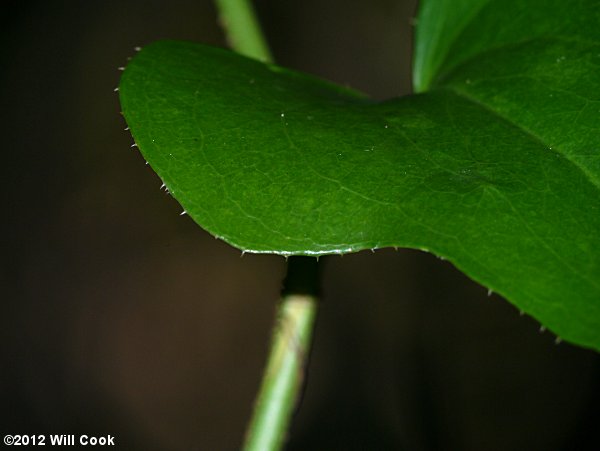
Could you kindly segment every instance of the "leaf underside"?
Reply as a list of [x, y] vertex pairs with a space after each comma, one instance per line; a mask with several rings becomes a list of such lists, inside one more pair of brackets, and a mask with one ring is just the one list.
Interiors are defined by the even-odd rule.
[[188, 214], [204, 229], [244, 251], [299, 255], [324, 255], [395, 246], [427, 250], [448, 259], [471, 278], [498, 292], [566, 340], [600, 350], [600, 42], [600, 15], [594, 1], [430, 0], [421, 5], [415, 52], [415, 88], [422, 93], [377, 103], [363, 95], [304, 74], [251, 60], [225, 50], [185, 42], [159, 41], [141, 50], [125, 69], [119, 89], [123, 112], [141, 152]]

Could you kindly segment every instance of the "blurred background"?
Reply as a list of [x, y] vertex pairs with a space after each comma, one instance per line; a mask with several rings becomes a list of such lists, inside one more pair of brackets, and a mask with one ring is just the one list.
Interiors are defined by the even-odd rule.
[[[212, 1], [87, 0], [3, 2], [1, 78], [3, 166], [3, 242], [1, 315], [0, 431], [4, 434], [112, 434], [120, 450], [234, 450], [239, 448], [260, 380], [285, 265], [281, 256], [245, 255], [208, 235], [180, 213], [178, 203], [159, 189], [160, 181], [131, 146], [114, 89], [133, 48], [166, 37], [226, 46]], [[536, 322], [440, 260], [420, 252], [383, 250], [325, 259], [323, 293], [306, 391], [289, 438], [289, 450], [600, 450], [597, 409], [600, 398], [600, 362], [598, 354], [563, 343], [556, 346], [552, 333], [541, 333]], [[410, 93], [411, 23], [416, 11], [415, 0], [260, 0], [255, 3], [278, 63], [360, 89], [379, 99]]]

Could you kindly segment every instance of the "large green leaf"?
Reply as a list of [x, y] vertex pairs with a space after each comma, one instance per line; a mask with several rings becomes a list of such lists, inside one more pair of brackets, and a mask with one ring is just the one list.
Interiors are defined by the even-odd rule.
[[247, 59], [232, 52], [190, 43], [164, 41], [145, 47], [126, 68], [119, 88], [123, 111], [139, 149], [187, 213], [206, 230], [245, 251], [313, 255], [349, 252], [395, 245], [428, 250], [453, 262], [470, 277], [499, 293], [567, 340], [600, 350], [600, 43], [600, 10], [594, 1], [428, 0], [421, 9], [416, 47], [415, 84], [422, 94], [376, 103], [359, 94], [306, 75]]

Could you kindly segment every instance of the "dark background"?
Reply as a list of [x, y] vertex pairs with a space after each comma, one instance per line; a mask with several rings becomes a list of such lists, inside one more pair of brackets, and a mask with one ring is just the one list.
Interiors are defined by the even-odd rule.
[[[183, 39], [225, 46], [211, 1], [101, 1], [3, 2], [1, 78], [3, 238], [1, 321], [0, 430], [3, 434], [113, 434], [120, 450], [233, 450], [239, 447], [259, 383], [284, 267], [282, 257], [245, 255], [203, 232], [187, 217], [180, 217], [178, 203], [159, 189], [160, 181], [131, 146], [114, 89], [133, 48], [161, 38]], [[289, 450], [588, 450], [600, 448], [595, 411], [599, 403], [600, 368], [598, 354], [566, 344], [555, 345], [552, 333], [539, 333], [539, 325], [444, 262], [421, 252], [381, 250], [325, 260], [323, 295], [305, 397], [291, 432]], [[411, 17], [415, 14], [415, 1], [263, 0], [256, 5], [278, 63], [360, 89], [380, 99], [410, 92]]]

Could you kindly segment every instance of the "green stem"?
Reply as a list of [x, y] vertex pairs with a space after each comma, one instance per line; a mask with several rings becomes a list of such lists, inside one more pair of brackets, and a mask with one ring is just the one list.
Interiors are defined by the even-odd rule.
[[221, 24], [224, 27], [227, 38], [231, 47], [239, 53], [249, 57], [257, 59], [264, 62], [272, 62], [273, 59], [253, 9], [251, 2], [246, 0], [215, 0], [219, 12]]
[[[252, 418], [247, 431], [244, 447], [244, 451], [273, 451], [281, 449], [286, 439], [289, 423], [297, 403], [303, 384], [307, 359], [309, 353], [318, 299], [317, 295], [319, 279], [317, 259], [310, 257], [290, 257], [276, 324], [274, 328], [269, 356]], [[239, 53], [266, 62], [274, 62], [263, 35], [251, 4], [249, 0], [215, 0], [225, 32], [231, 47]]]
[[272, 451], [281, 449], [286, 439], [289, 423], [297, 404], [299, 395], [303, 386], [306, 365], [317, 307], [318, 268], [316, 259], [309, 257], [291, 257], [288, 262], [288, 270], [277, 320], [273, 333], [270, 352], [261, 387], [256, 402], [253, 416], [248, 428], [244, 447], [244, 451]]

